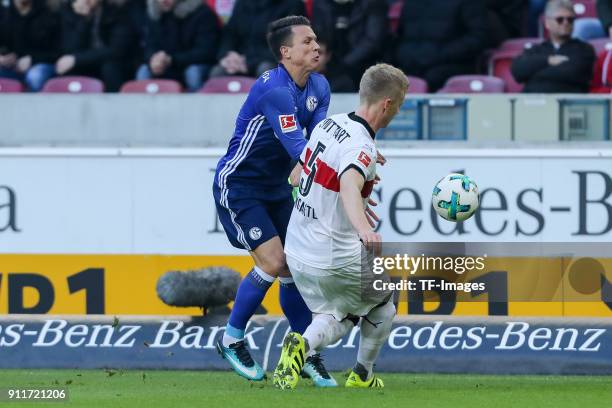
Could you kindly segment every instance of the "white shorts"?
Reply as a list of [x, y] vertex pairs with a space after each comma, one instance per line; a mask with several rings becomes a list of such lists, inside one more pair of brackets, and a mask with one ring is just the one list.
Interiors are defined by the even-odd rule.
[[286, 260], [295, 283], [306, 304], [313, 313], [333, 315], [336, 320], [341, 321], [349, 315], [365, 316], [376, 306], [387, 301], [390, 297], [389, 292], [382, 292], [364, 291], [363, 289], [366, 284], [362, 275], [362, 269], [360, 260], [338, 269], [321, 269], [307, 265], [286, 254]]

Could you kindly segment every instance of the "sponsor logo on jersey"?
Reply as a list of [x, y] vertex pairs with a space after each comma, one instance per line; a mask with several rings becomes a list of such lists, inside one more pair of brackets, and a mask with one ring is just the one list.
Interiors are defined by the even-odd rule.
[[310, 96], [307, 98], [306, 105], [308, 111], [313, 112], [316, 108], [318, 104], [318, 99], [314, 96]]
[[297, 129], [297, 124], [295, 116], [295, 114], [290, 114], [292, 115], [280, 115], [279, 118], [280, 126], [283, 133], [289, 132], [293, 131]]
[[365, 167], [367, 167], [369, 166], [371, 162], [371, 158], [363, 151], [361, 151], [359, 155], [357, 160], [362, 163]]
[[260, 239], [262, 235], [262, 230], [258, 227], [252, 227], [249, 231], [249, 235], [251, 239], [256, 240]]

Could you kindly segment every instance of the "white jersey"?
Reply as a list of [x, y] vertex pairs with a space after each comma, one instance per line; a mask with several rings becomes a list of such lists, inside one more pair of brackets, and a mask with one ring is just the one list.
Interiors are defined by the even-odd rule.
[[357, 232], [348, 219], [340, 195], [340, 178], [345, 171], [352, 168], [360, 172], [366, 180], [362, 192], [365, 210], [367, 198], [371, 193], [376, 172], [376, 150], [373, 131], [366, 121], [352, 113], [334, 115], [320, 122], [313, 131], [309, 141], [299, 159], [303, 166], [299, 190], [288, 227], [284, 249], [287, 254], [309, 266], [325, 269], [339, 268], [360, 261], [361, 244]]

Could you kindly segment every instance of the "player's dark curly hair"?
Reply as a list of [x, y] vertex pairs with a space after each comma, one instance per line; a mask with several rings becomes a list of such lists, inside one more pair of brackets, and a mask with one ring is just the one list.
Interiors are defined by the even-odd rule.
[[267, 41], [270, 49], [279, 62], [281, 59], [280, 47], [290, 45], [292, 40], [292, 27], [301, 25], [312, 26], [308, 18], [301, 16], [288, 16], [271, 22], [268, 26], [267, 37]]

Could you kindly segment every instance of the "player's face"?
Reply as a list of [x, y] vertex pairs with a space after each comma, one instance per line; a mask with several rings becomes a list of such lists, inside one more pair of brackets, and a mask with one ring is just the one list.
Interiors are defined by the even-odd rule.
[[398, 114], [404, 98], [399, 99], [389, 99], [385, 100], [384, 105], [384, 109], [382, 124], [383, 128], [387, 127], [394, 117]]
[[304, 67], [306, 70], [311, 72], [316, 70], [320, 63], [319, 46], [316, 40], [316, 36], [310, 26], [295, 26], [291, 28], [293, 32], [292, 45], [287, 49], [289, 50], [288, 55], [289, 59], [293, 65]]

